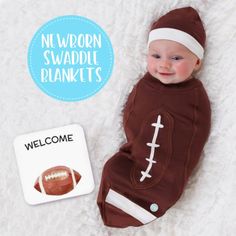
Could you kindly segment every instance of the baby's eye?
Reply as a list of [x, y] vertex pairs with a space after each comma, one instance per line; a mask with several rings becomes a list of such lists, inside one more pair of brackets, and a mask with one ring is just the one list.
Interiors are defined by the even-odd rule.
[[184, 58], [180, 56], [179, 56], [174, 56], [170, 59], [176, 60], [180, 60]]
[[152, 57], [156, 58], [160, 58], [160, 55], [158, 54], [153, 54]]

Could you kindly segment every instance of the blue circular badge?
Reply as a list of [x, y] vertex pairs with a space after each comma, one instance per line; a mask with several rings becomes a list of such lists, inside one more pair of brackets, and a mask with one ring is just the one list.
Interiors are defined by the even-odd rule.
[[77, 101], [85, 99], [97, 93], [106, 83], [111, 75], [114, 61], [114, 56], [112, 46], [108, 37], [101, 27], [89, 19], [79, 16], [63, 16], [54, 19], [43, 25], [35, 34], [30, 44], [28, 52], [28, 64], [31, 75], [34, 81], [40, 89], [48, 95], [54, 98], [65, 101]]

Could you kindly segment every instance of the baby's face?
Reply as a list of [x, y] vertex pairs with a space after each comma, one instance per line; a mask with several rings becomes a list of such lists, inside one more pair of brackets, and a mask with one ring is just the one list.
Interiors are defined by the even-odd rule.
[[179, 83], [191, 78], [193, 71], [199, 69], [201, 62], [196, 55], [191, 52], [191, 51], [181, 44], [174, 41], [166, 40], [155, 40], [150, 43], [148, 52], [147, 63], [147, 68], [150, 74], [157, 79], [163, 83], [168, 84]]

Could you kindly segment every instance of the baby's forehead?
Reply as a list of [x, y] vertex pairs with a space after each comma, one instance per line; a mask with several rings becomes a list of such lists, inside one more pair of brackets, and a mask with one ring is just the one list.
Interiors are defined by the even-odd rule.
[[160, 50], [164, 50], [170, 52], [174, 51], [172, 52], [178, 51], [185, 52], [189, 51], [185, 46], [175, 41], [163, 39], [153, 40], [149, 45], [149, 50], [153, 50], [155, 51]]

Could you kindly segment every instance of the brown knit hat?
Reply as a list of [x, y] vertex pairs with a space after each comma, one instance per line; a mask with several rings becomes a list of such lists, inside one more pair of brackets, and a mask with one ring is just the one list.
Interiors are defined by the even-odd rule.
[[173, 10], [169, 12], [161, 17], [155, 22], [153, 24], [150, 31], [149, 36], [148, 44], [153, 41], [159, 39], [165, 39], [175, 41], [185, 46], [197, 56], [202, 60], [204, 53], [204, 49], [206, 36], [202, 21], [201, 20], [199, 15], [196, 10], [191, 7], [184, 7], [186, 8], [181, 8]]

